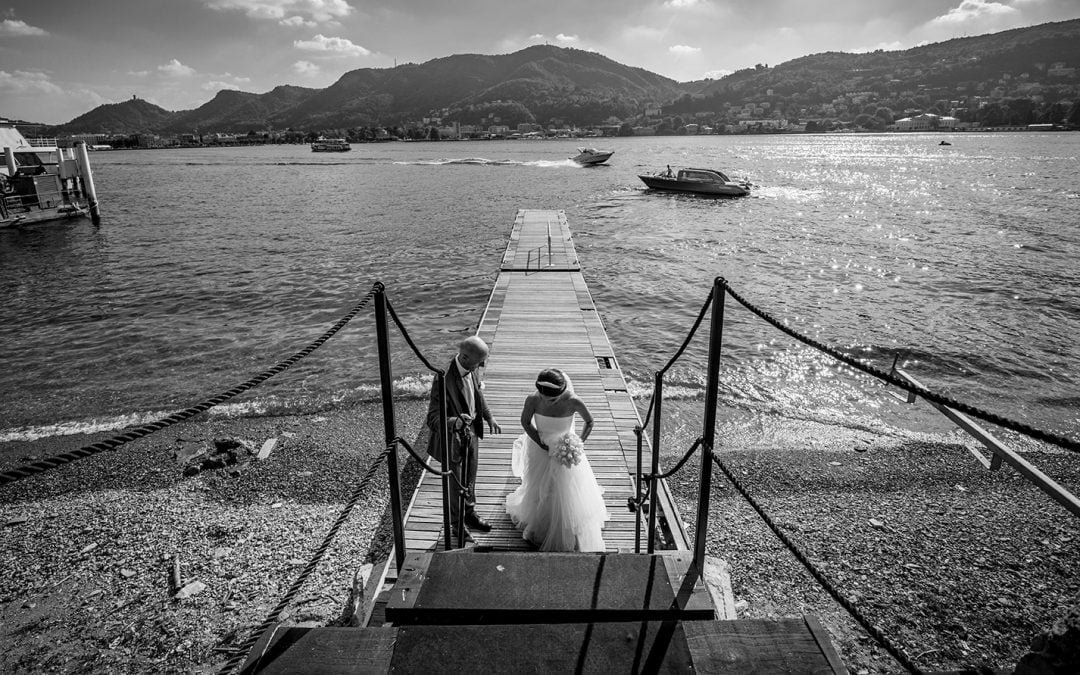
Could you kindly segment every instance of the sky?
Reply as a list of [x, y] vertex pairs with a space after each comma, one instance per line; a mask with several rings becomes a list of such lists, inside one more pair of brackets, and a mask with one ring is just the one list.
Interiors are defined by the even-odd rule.
[[773, 66], [803, 56], [829, 51], [903, 50], [924, 44], [1080, 17], [1080, 0], [559, 0], [127, 0], [0, 0], [0, 117], [52, 124], [65, 123], [102, 104], [120, 102], [136, 96], [172, 111], [197, 109], [224, 88], [262, 94], [282, 84], [324, 88], [357, 68], [386, 68], [464, 53], [507, 54], [538, 43], [592, 50], [622, 64], [642, 68], [681, 82], [713, 78], [759, 64]]

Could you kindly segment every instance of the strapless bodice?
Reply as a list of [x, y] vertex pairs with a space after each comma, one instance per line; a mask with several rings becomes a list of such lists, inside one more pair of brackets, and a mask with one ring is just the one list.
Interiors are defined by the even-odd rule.
[[540, 436], [546, 440], [549, 438], [557, 438], [572, 430], [575, 416], [573, 415], [562, 417], [552, 417], [539, 414], [534, 414], [534, 423]]

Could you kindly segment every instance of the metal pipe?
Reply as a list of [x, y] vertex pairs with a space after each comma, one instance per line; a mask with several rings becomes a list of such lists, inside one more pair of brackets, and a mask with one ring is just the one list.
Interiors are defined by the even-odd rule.
[[7, 175], [10, 177], [14, 177], [17, 171], [17, 166], [12, 147], [4, 147], [3, 149], [7, 170]]
[[92, 223], [95, 225], [100, 225], [100, 219], [99, 206], [88, 155], [87, 146], [83, 140], [76, 143], [80, 174], [84, 190], [86, 194]]
[[444, 474], [441, 478], [442, 500], [444, 539], [444, 550], [452, 550], [449, 490], [451, 477], [445, 473], [450, 464], [448, 460], [449, 452], [449, 435], [447, 429], [446, 400], [445, 373], [441, 372], [436, 375], [433, 386], [438, 387], [439, 403], [439, 432], [442, 438], [443, 458], [441, 465]]
[[657, 500], [657, 476], [659, 472], [659, 465], [660, 443], [663, 382], [663, 371], [657, 371], [654, 378], [654, 391], [652, 403], [653, 409], [652, 463], [651, 472], [653, 476], [650, 480], [649, 525], [648, 553], [653, 554], [655, 547], [655, 543]]
[[641, 487], [643, 462], [643, 428], [638, 424], [634, 429], [636, 440], [636, 462], [635, 485], [635, 499], [634, 503], [635, 507], [635, 553], [641, 553], [641, 503], [642, 491]]
[[401, 570], [404, 564], [406, 553], [402, 519], [401, 500], [398, 471], [397, 439], [393, 401], [392, 378], [387, 323], [385, 288], [381, 282], [375, 282], [374, 287], [375, 313], [383, 409], [384, 430], [389, 456], [387, 460], [391, 510], [397, 569]]
[[702, 452], [700, 464], [699, 499], [695, 536], [694, 562], [698, 573], [702, 573], [704, 569], [705, 548], [707, 537], [709, 506], [711, 488], [712, 464], [711, 460], [715, 439], [715, 427], [718, 397], [719, 362], [721, 353], [725, 291], [726, 283], [722, 277], [715, 277], [712, 298], [713, 303], [710, 330], [707, 383], [704, 414]]

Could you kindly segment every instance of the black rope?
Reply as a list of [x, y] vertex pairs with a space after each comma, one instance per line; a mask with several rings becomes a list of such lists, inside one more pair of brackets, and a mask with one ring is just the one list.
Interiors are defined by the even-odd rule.
[[665, 473], [654, 475], [650, 473], [643, 474], [641, 477], [642, 480], [648, 481], [652, 479], [667, 479], [679, 471], [703, 442], [704, 438], [698, 437], [690, 448], [679, 461], [674, 468]]
[[390, 449], [386, 448], [374, 459], [359, 484], [327, 533], [318, 549], [283, 597], [262, 623], [220, 671], [220, 675], [224, 675], [230, 672], [244, 661], [255, 644], [259, 642], [266, 630], [278, 622], [281, 613], [285, 610], [302, 588], [311, 574], [319, 564], [335, 538], [340, 528], [346, 521], [367, 488], [380, 464], [390, 455]]
[[735, 488], [757, 513], [772, 531], [821, 586], [887, 651], [903, 666], [911, 673], [918, 674], [923, 673], [910, 659], [903, 650], [895, 645], [875, 626], [869, 622], [853, 604], [836, 590], [830, 581], [823, 573], [816, 569], [806, 556], [775, 524], [767, 513], [745, 489], [730, 470], [719, 460], [715, 454], [710, 452], [710, 456], [714, 464], [718, 466]]
[[[682, 355], [685, 350], [688, 346], [698, 330], [713, 299], [713, 292], [711, 289], [694, 324], [680, 347], [663, 368], [658, 372], [661, 376], [667, 372]], [[646, 414], [645, 420], [642, 425], [643, 428], [648, 426], [653, 411], [656, 392], [654, 388], [653, 396], [650, 400], [650, 404]]]
[[307, 346], [269, 369], [230, 389], [179, 412], [174, 413], [160, 420], [131, 429], [109, 439], [53, 456], [0, 473], [0, 485], [14, 482], [33, 475], [39, 474], [77, 460], [108, 450], [113, 450], [127, 443], [146, 436], [188, 419], [228, 400], [260, 384], [264, 381], [284, 371], [307, 356], [331, 338], [355, 317], [367, 305], [374, 293], [374, 287], [357, 305], [325, 333]]
[[437, 368], [430, 363], [420, 351], [405, 328], [394, 310], [388, 298], [386, 304], [387, 310], [397, 326], [401, 334], [418, 359], [430, 370], [437, 373], [446, 374], [442, 370]]
[[425, 470], [440, 478], [448, 476], [452, 477], [459, 487], [463, 490], [468, 489], [462, 484], [461, 480], [453, 470], [437, 470], [432, 467], [423, 459], [418, 454], [405, 439], [398, 437], [393, 440], [404, 446], [407, 451], [412, 455], [421, 466]]
[[726, 291], [747, 309], [786, 334], [854, 368], [905, 390], [921, 396], [927, 400], [951, 408], [993, 424], [1063, 448], [1075, 452], [1080, 452], [1080, 441], [1076, 441], [1063, 436], [1040, 430], [1030, 426], [972, 406], [948, 397], [937, 394], [923, 387], [914, 385], [892, 374], [865, 364], [829, 346], [807, 337], [784, 325], [764, 311], [743, 298], [722, 280]]

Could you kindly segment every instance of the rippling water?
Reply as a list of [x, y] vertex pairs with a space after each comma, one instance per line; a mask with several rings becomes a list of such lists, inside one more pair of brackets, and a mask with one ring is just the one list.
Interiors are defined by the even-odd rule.
[[[422, 350], [440, 363], [479, 320], [518, 208], [565, 210], [593, 294], [622, 365], [640, 394], [682, 341], [718, 274], [740, 293], [797, 330], [888, 369], [895, 358], [930, 388], [1044, 429], [1080, 438], [1080, 193], [1075, 179], [1080, 134], [1008, 134], [610, 138], [615, 155], [605, 167], [581, 168], [568, 161], [573, 141], [360, 144], [349, 154], [327, 156], [299, 146], [96, 153], [92, 158], [104, 215], [100, 229], [82, 222], [0, 232], [0, 331], [6, 358], [1, 378], [0, 440], [131, 422], [186, 406], [249, 378], [310, 343], [360, 300], [376, 279], [386, 283], [391, 301]], [[725, 329], [723, 403], [748, 412], [844, 422], [889, 405], [879, 382], [853, 374], [763, 324], [729, 300]], [[367, 313], [294, 368], [231, 404], [233, 412], [313, 410], [375, 396], [379, 378]], [[646, 192], [635, 174], [669, 164], [720, 168], [757, 185], [751, 198], [722, 201]], [[704, 382], [705, 344], [695, 344], [668, 379], [671, 397], [698, 397]], [[394, 372], [401, 390], [423, 396], [428, 376], [399, 340]]]

